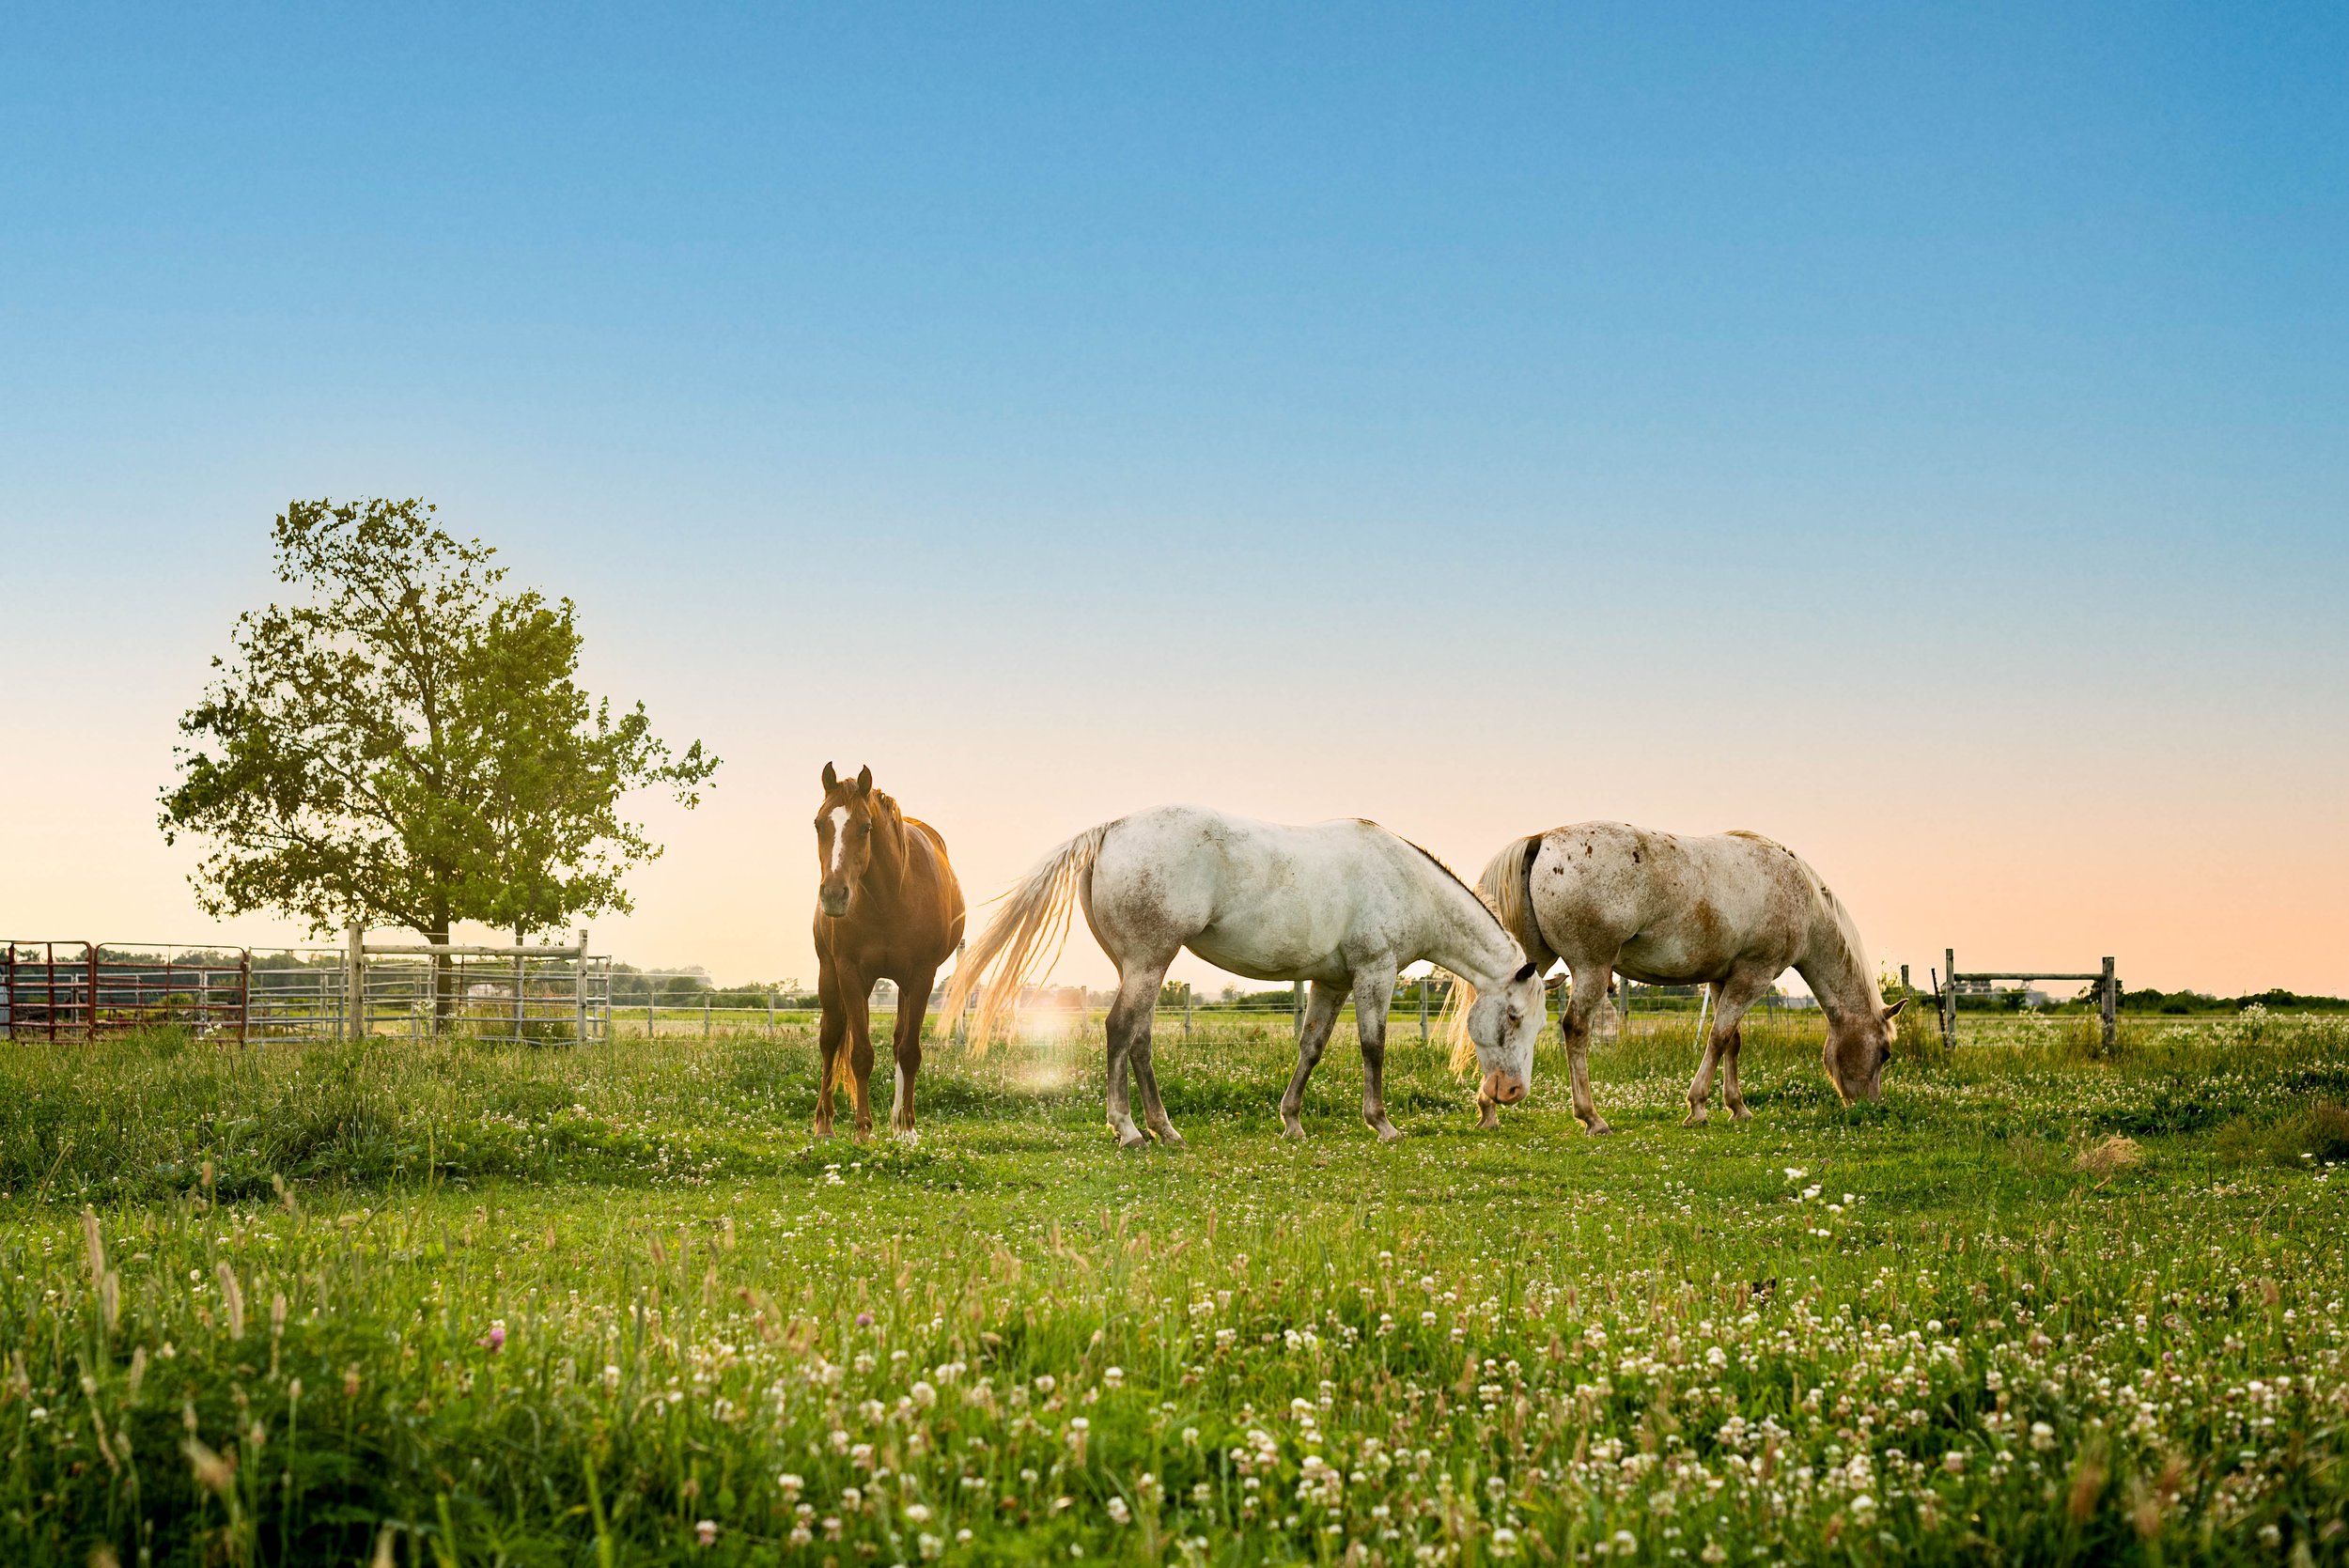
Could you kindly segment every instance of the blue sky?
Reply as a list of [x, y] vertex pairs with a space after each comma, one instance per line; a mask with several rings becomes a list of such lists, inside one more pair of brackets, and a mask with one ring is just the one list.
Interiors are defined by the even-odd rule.
[[2332, 878], [2349, 871], [2349, 621], [2339, 602], [2349, 562], [2349, 17], [2336, 8], [1786, 8], [331, 9], [22, 8], [0, 19], [0, 531], [19, 614], [0, 636], [11, 671], [101, 679], [120, 704], [59, 734], [60, 764], [7, 784], [9, 921], [192, 922], [150, 816], [172, 734], [236, 610], [267, 596], [266, 521], [289, 495], [424, 494], [586, 614], [594, 676], [731, 759], [710, 809], [680, 822], [625, 935], [654, 956], [766, 975], [804, 970], [804, 785], [822, 760], [871, 761], [960, 846], [976, 893], [1086, 821], [1172, 797], [1284, 816], [1378, 815], [1472, 863], [1503, 833], [1587, 815], [1778, 831], [1886, 908], [1878, 949], [2128, 944], [2174, 984], [2349, 986]]

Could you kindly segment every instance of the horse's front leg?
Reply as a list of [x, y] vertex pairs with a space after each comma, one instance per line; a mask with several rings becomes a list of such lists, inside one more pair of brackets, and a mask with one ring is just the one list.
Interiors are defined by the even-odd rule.
[[1301, 1141], [1306, 1135], [1300, 1119], [1305, 1086], [1326, 1046], [1346, 992], [1344, 986], [1315, 980], [1299, 1043], [1299, 1065], [1279, 1106], [1285, 1137]]
[[1725, 1041], [1719, 1025], [1723, 986], [1717, 983], [1711, 986], [1714, 1017], [1707, 1028], [1702, 1046], [1700, 1062], [1686, 1095], [1689, 1110], [1683, 1126], [1701, 1126], [1708, 1120], [1707, 1103], [1715, 1072], [1723, 1056]]
[[871, 982], [860, 976], [858, 986], [842, 987], [848, 1027], [848, 1063], [855, 1137], [862, 1141], [870, 1139], [873, 1124], [869, 1094], [869, 1080], [874, 1061], [869, 1011]]
[[848, 1027], [841, 979], [833, 963], [828, 957], [820, 962], [818, 994], [821, 1010], [818, 1039], [821, 1068], [814, 1130], [816, 1137], [828, 1138], [833, 1136], [835, 1095], [843, 1064], [842, 1052]]
[[1362, 1115], [1365, 1122], [1384, 1143], [1399, 1141], [1405, 1135], [1392, 1125], [1386, 1110], [1383, 1093], [1384, 1036], [1396, 976], [1392, 968], [1357, 974], [1353, 991], [1364, 1073]]
[[1737, 1054], [1741, 1048], [1741, 1019], [1768, 986], [1771, 977], [1750, 972], [1734, 974], [1712, 987], [1714, 1013], [1702, 1061], [1688, 1094], [1690, 1111], [1684, 1126], [1703, 1126], [1708, 1118], [1705, 1106], [1716, 1063], [1720, 1064], [1723, 1075], [1723, 1100], [1735, 1122], [1750, 1120], [1737, 1079]]
[[922, 1038], [930, 992], [935, 981], [935, 969], [912, 971], [899, 981], [898, 1010], [894, 1032], [894, 1089], [891, 1125], [894, 1134], [911, 1141], [916, 1135], [915, 1085], [923, 1056]]

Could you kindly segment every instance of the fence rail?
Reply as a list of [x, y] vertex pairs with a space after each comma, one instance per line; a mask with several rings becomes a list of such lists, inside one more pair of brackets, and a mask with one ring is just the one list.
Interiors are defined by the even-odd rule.
[[[820, 1015], [816, 996], [792, 986], [716, 987], [703, 971], [619, 970], [607, 955], [593, 954], [584, 930], [568, 945], [481, 945], [371, 941], [354, 930], [340, 948], [210, 948], [180, 944], [32, 940], [0, 943], [0, 1040], [62, 1042], [160, 1025], [185, 1026], [202, 1038], [238, 1043], [463, 1035], [489, 1040], [546, 1044], [815, 1026]], [[1183, 987], [1161, 994], [1158, 1027], [1189, 1034], [1195, 1023], [1217, 1018], [1302, 1021], [1305, 986], [1211, 1001]], [[1021, 999], [1029, 1032], [1050, 1033], [1098, 1027], [1110, 998], [1074, 986], [1036, 986]], [[1438, 977], [1399, 986], [1390, 1019], [1390, 1032], [1433, 1037], [1450, 998], [1451, 982]], [[1674, 988], [1633, 987], [1627, 1005], [1641, 1012], [1694, 1011], [1696, 1002]], [[893, 1028], [899, 998], [886, 981], [877, 984], [868, 1006], [877, 1036]], [[1798, 1006], [1797, 1001], [1771, 997], [1764, 1006]]]

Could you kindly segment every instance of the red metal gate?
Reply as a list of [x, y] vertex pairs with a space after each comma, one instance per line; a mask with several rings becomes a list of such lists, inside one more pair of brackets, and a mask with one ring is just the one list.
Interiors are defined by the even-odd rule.
[[178, 1024], [211, 1037], [245, 1041], [251, 989], [250, 952], [170, 948], [149, 951], [71, 940], [18, 940], [0, 945], [0, 1037], [17, 1041], [79, 1039], [158, 1025]]

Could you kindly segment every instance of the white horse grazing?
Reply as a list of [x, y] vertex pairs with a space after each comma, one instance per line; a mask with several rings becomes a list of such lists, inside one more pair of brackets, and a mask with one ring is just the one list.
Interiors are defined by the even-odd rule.
[[1646, 984], [1707, 984], [1715, 1015], [1688, 1095], [1688, 1125], [1703, 1125], [1716, 1064], [1724, 1066], [1723, 1099], [1735, 1121], [1750, 1119], [1737, 1079], [1742, 1017], [1788, 967], [1802, 974], [1821, 1004], [1828, 1028], [1823, 1057], [1827, 1074], [1843, 1100], [1877, 1100], [1903, 1001], [1883, 1007], [1859, 931], [1847, 911], [1812, 867], [1783, 846], [1750, 831], [1688, 838], [1610, 822], [1587, 822], [1514, 840], [1492, 858], [1480, 877], [1479, 892], [1540, 970], [1563, 956], [1572, 975], [1571, 994], [1560, 1023], [1570, 1062], [1575, 1112], [1591, 1134], [1610, 1130], [1595, 1107], [1588, 1078], [1587, 1045], [1614, 971]]
[[1157, 1088], [1151, 1059], [1152, 1017], [1169, 963], [1186, 947], [1214, 965], [1254, 979], [1313, 982], [1295, 1074], [1280, 1105], [1286, 1136], [1302, 1139], [1301, 1096], [1347, 996], [1354, 1000], [1364, 1065], [1363, 1118], [1384, 1141], [1401, 1138], [1383, 1107], [1384, 1027], [1399, 970], [1427, 958], [1477, 987], [1464, 1032], [1484, 1071], [1482, 1099], [1505, 1104], [1522, 1099], [1531, 1088], [1533, 1045], [1547, 1017], [1538, 972], [1482, 901], [1428, 853], [1369, 821], [1342, 820], [1303, 827], [1269, 824], [1197, 807], [1165, 806], [1092, 828], [1050, 852], [1015, 889], [955, 972], [940, 1014], [948, 1028], [991, 970], [972, 1032], [982, 1048], [1035, 969], [1048, 967], [1066, 934], [1071, 900], [1081, 901], [1089, 927], [1119, 970], [1120, 986], [1108, 1018], [1107, 1120], [1126, 1148], [1144, 1142], [1130, 1115], [1126, 1069], [1130, 1061], [1150, 1133], [1166, 1144], [1180, 1144]]

